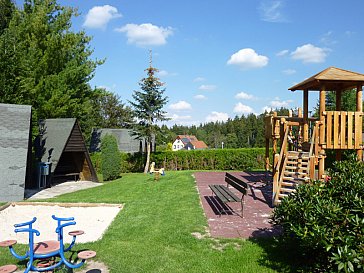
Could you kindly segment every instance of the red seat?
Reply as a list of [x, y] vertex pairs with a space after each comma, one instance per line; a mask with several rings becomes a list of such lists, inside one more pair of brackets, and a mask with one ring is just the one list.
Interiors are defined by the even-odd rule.
[[0, 273], [11, 273], [16, 271], [17, 270], [17, 266], [15, 265], [3, 265], [5, 266], [0, 266]]

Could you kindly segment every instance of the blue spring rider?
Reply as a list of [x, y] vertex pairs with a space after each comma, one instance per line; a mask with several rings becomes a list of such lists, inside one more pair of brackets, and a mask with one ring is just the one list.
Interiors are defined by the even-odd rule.
[[[17, 242], [16, 240], [9, 240], [0, 242], [0, 247], [8, 247], [12, 255], [18, 259], [21, 260], [29, 259], [24, 273], [31, 271], [43, 272], [52, 270], [59, 267], [63, 264], [72, 269], [79, 268], [85, 263], [86, 259], [96, 256], [96, 252], [88, 250], [89, 251], [82, 251], [78, 253], [78, 257], [81, 261], [78, 263], [71, 263], [64, 255], [64, 253], [72, 249], [75, 244], [77, 236], [85, 233], [80, 230], [71, 231], [68, 234], [73, 237], [71, 243], [66, 249], [63, 242], [64, 235], [63, 232], [63, 228], [68, 226], [75, 225], [74, 217], [64, 218], [59, 218], [52, 214], [52, 218], [57, 221], [57, 227], [55, 231], [58, 235], [58, 240], [45, 241], [34, 243], [34, 234], [39, 237], [40, 232], [32, 227], [33, 223], [38, 219], [35, 216], [31, 221], [13, 225], [16, 233], [21, 232], [29, 232], [29, 248], [25, 255], [21, 255], [17, 254], [13, 247]], [[57, 257], [60, 260], [56, 261]]]

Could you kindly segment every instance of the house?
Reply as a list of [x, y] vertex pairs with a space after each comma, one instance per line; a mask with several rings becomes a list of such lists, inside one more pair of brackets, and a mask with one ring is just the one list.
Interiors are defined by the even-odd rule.
[[25, 188], [31, 181], [31, 126], [31, 105], [26, 105], [0, 104], [0, 174], [0, 185], [1, 189], [0, 194], [0, 202], [17, 201], [23, 200]]
[[[95, 182], [99, 182], [89, 154], [79, 125], [75, 118], [60, 118], [58, 119], [47, 119], [43, 121], [41, 132], [36, 149], [38, 159], [44, 164], [49, 164], [49, 173], [52, 180], [48, 183], [62, 182], [60, 180], [70, 179], [75, 180], [86, 180]], [[45, 185], [40, 179], [34, 187], [39, 188], [50, 185]]]
[[202, 149], [206, 149], [208, 148], [206, 144], [202, 141], [200, 141], [193, 135], [178, 135], [172, 145], [172, 150], [174, 151], [183, 150], [181, 149], [189, 150]]
[[197, 141], [192, 141], [188, 143], [185, 145], [185, 149], [190, 150], [194, 150], [207, 149], [208, 147], [203, 141], [195, 140]]
[[[102, 137], [108, 134], [112, 135], [116, 138], [119, 150], [122, 152], [129, 153], [146, 152], [146, 147], [144, 139], [138, 138], [133, 132], [133, 130], [127, 129], [112, 129], [105, 128], [101, 129], [93, 129], [91, 137], [90, 146], [90, 152], [99, 152], [100, 150]], [[151, 147], [151, 151], [155, 151], [155, 141], [153, 138]]]

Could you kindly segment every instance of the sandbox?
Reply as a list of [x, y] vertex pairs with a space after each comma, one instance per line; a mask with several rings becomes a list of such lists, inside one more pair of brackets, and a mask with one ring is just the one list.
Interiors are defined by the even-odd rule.
[[65, 242], [70, 244], [72, 237], [68, 236], [68, 232], [74, 230], [82, 230], [86, 233], [77, 237], [77, 243], [83, 243], [96, 241], [102, 238], [104, 233], [123, 206], [119, 204], [91, 203], [56, 203], [34, 202], [14, 202], [6, 205], [0, 208], [0, 241], [11, 239], [16, 239], [20, 244], [28, 244], [28, 233], [14, 233], [14, 224], [30, 221], [33, 217], [37, 217], [37, 221], [33, 224], [33, 228], [40, 232], [40, 236], [35, 236], [34, 240], [35, 242], [47, 240], [57, 240], [57, 235], [55, 231], [58, 222], [52, 219], [52, 215], [59, 217], [74, 217], [77, 225], [69, 226], [64, 228]]

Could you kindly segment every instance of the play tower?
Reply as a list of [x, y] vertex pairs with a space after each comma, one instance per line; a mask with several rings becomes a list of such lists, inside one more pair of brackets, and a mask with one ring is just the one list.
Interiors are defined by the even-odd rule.
[[[337, 160], [341, 159], [341, 152], [348, 149], [356, 151], [358, 160], [363, 160], [363, 154], [362, 118], [363, 114], [362, 86], [364, 85], [364, 74], [354, 72], [333, 67], [330, 67], [290, 88], [291, 91], [301, 90], [303, 94], [303, 112], [300, 108], [295, 116], [291, 113], [287, 116], [279, 116], [275, 113], [266, 116], [265, 124], [266, 150], [266, 169], [269, 170], [272, 166], [273, 176], [273, 205], [279, 204], [282, 198], [295, 191], [297, 184], [308, 182], [313, 179], [325, 179], [325, 166], [326, 150], [335, 150]], [[348, 90], [356, 90], [356, 111], [342, 111], [341, 96]], [[319, 91], [319, 106], [318, 117], [309, 117], [309, 91]], [[333, 91], [336, 96], [336, 109], [332, 111], [326, 111], [326, 91]], [[272, 143], [273, 161], [271, 165], [270, 161], [271, 142]]]

